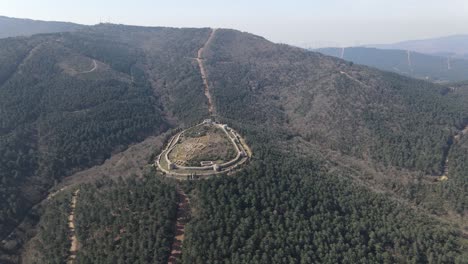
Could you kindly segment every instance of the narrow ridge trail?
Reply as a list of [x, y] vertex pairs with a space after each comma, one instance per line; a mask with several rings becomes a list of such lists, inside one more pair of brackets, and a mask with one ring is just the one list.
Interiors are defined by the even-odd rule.
[[200, 69], [200, 73], [203, 81], [204, 87], [204, 93], [208, 100], [208, 106], [209, 114], [211, 115], [215, 115], [215, 109], [211, 94], [210, 93], [209, 84], [207, 76], [207, 74], [204, 63], [203, 53], [204, 51], [208, 46], [211, 42], [216, 31], [216, 29], [212, 29], [212, 30], [209, 37], [205, 43], [198, 51], [196, 60], [197, 60]]
[[340, 74], [344, 75], [350, 79], [366, 87], [370, 87], [368, 85], [357, 79], [346, 72], [342, 71], [340, 71]]
[[36, 52], [44, 45], [43, 43], [39, 43], [39, 44], [30, 49], [25, 56], [25, 57], [22, 58], [20, 63], [16, 65], [15, 70], [6, 78], [0, 83], [0, 87], [1, 86], [7, 82], [10, 79], [17, 73], [22, 74], [22, 69], [28, 60], [33, 57]]
[[80, 190], [76, 190], [72, 195], [71, 208], [70, 214], [68, 218], [68, 224], [69, 230], [71, 234], [70, 238], [71, 244], [69, 251], [69, 256], [67, 260], [67, 264], [71, 264], [75, 263], [77, 251], [78, 249], [78, 241], [76, 236], [75, 227], [75, 211], [77, 200], [78, 195]]
[[177, 212], [176, 229], [175, 234], [171, 248], [171, 252], [168, 260], [168, 264], [175, 264], [181, 255], [182, 253], [182, 244], [184, 240], [185, 230], [185, 226], [189, 220], [190, 212], [190, 201], [188, 197], [185, 192], [181, 189], [179, 185], [176, 186], [178, 197], [179, 198]]

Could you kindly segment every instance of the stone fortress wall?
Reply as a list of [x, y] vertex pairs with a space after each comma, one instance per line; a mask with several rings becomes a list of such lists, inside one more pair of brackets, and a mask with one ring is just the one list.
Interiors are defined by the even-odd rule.
[[[236, 168], [239, 164], [235, 163], [243, 163], [249, 158], [247, 153], [244, 147], [241, 142], [239, 134], [231, 128], [230, 128], [225, 124], [220, 124], [211, 120], [212, 119], [206, 119], [201, 123], [195, 126], [208, 125], [214, 125], [223, 130], [226, 135], [234, 146], [236, 150], [237, 154], [235, 158], [221, 164], [214, 164], [203, 166], [182, 166], [173, 162], [168, 158], [172, 150], [176, 147], [185, 131], [180, 132], [171, 138], [166, 149], [159, 155], [157, 160], [157, 164], [162, 170], [168, 174], [172, 174], [178, 176], [183, 176], [192, 174], [182, 171], [197, 171], [204, 172], [203, 175], [215, 174], [217, 173], [230, 171], [232, 169]], [[163, 157], [168, 165], [168, 170], [161, 167], [160, 160]]]

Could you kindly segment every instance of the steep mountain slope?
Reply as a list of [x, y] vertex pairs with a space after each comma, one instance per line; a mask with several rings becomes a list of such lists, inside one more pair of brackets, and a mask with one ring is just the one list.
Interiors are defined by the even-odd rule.
[[[172, 226], [176, 213], [176, 192], [174, 186], [152, 175], [139, 179], [131, 178], [124, 180], [102, 180], [92, 184], [83, 185], [77, 189], [80, 195], [76, 199], [76, 203], [74, 223], [78, 241], [78, 245], [73, 252], [78, 263], [126, 263], [130, 262], [151, 263], [166, 263], [170, 250], [171, 239], [174, 233]], [[64, 263], [64, 259], [70, 259], [71, 254], [69, 250], [71, 245], [70, 236], [68, 236], [67, 220], [71, 205], [72, 198], [70, 193], [62, 193], [48, 202], [39, 224], [39, 233], [27, 245], [22, 255], [22, 263]], [[107, 213], [107, 217], [101, 217]]]
[[[413, 196], [409, 190], [415, 188], [410, 182], [425, 180], [431, 181], [435, 179], [424, 175], [441, 175], [454, 135], [467, 124], [467, 108], [460, 100], [440, 86], [348, 63], [330, 57], [283, 45], [277, 45], [255, 36], [238, 34], [227, 30], [218, 32], [214, 39], [208, 61], [208, 70], [213, 87], [213, 92], [220, 115], [239, 123], [267, 124], [268, 129], [281, 132], [290, 142], [284, 145], [291, 147], [291, 142], [296, 142], [298, 148], [306, 152], [324, 150], [323, 154], [330, 158], [335, 156], [348, 157], [372, 172], [379, 181], [404, 196]], [[463, 197], [461, 201], [452, 201], [452, 209], [454, 204], [467, 200]]]
[[[204, 263], [222, 259], [230, 263], [297, 263], [384, 262], [393, 263], [422, 262], [461, 262], [456, 239], [447, 233], [445, 228], [428, 219], [434, 219], [410, 206], [419, 203], [418, 207], [430, 209], [443, 215], [448, 211], [466, 214], [466, 180], [437, 184], [423, 179], [426, 174], [440, 174], [453, 134], [466, 124], [467, 112], [461, 101], [443, 92], [443, 87], [359, 66], [285, 45], [276, 45], [256, 36], [229, 30], [217, 30], [207, 54], [207, 70], [218, 114], [245, 134], [254, 151], [252, 166], [235, 178], [226, 178], [211, 182], [201, 182], [192, 187], [192, 194], [200, 198], [194, 217], [187, 228], [186, 247], [182, 257], [185, 263]], [[429, 197], [428, 193], [437, 197], [441, 208], [435, 209], [420, 196]], [[415, 230], [436, 231], [423, 234]], [[456, 164], [463, 165], [463, 160], [456, 160]], [[435, 245], [446, 248], [441, 252]], [[455, 192], [459, 197], [448, 197]], [[453, 177], [467, 178], [461, 174]]]
[[468, 35], [454, 35], [450, 36], [428, 39], [416, 40], [405, 41], [397, 43], [390, 44], [368, 45], [365, 46], [385, 49], [394, 49], [409, 50], [418, 52], [422, 53], [439, 55], [455, 57], [462, 58], [467, 58], [468, 52]]
[[[0, 48], [11, 63], [0, 63], [4, 78], [0, 91], [0, 159], [2, 207], [1, 231], [6, 235], [31, 205], [45, 196], [47, 189], [67, 175], [101, 163], [113, 154], [151, 135], [156, 136], [170, 128], [181, 128], [210, 116], [204, 84], [196, 58], [203, 59], [206, 81], [219, 120], [224, 121], [245, 136], [254, 153], [250, 164], [241, 172], [217, 179], [182, 184], [194, 207], [185, 231], [182, 261], [186, 263], [301, 263], [378, 262], [385, 263], [430, 262], [461, 263], [466, 256], [466, 240], [460, 235], [467, 223], [453, 226], [466, 212], [466, 176], [463, 171], [465, 155], [452, 140], [468, 122], [468, 110], [461, 97], [445, 87], [358, 65], [298, 48], [272, 43], [260, 37], [232, 30], [219, 29], [210, 37], [211, 29], [179, 29], [100, 25], [76, 32], [3, 40], [18, 42], [17, 49]], [[155, 180], [137, 179], [128, 187], [120, 180], [113, 184], [99, 179], [92, 185], [81, 185], [84, 203], [77, 205], [78, 236], [83, 252], [76, 255], [78, 263], [92, 260], [105, 263], [126, 262], [121, 248], [127, 249], [132, 261], [152, 259], [164, 264], [174, 216], [174, 190], [169, 180]], [[69, 248], [55, 230], [42, 220], [42, 228], [30, 233], [40, 245], [0, 247], [12, 262], [19, 262], [15, 250], [24, 256], [41, 252], [41, 246], [53, 244], [59, 249]], [[63, 214], [69, 214], [67, 206], [52, 202], [43, 204], [46, 216], [64, 230]], [[168, 208], [152, 227], [143, 212], [154, 212], [156, 208]], [[45, 257], [61, 262], [66, 254], [61, 250], [55, 250]], [[449, 181], [435, 182], [446, 168], [449, 156]], [[113, 170], [99, 172], [94, 178], [115, 177]], [[145, 170], [149, 177], [164, 176], [152, 167]], [[126, 234], [127, 229], [146, 235], [144, 239]], [[51, 217], [49, 205], [61, 212]], [[196, 53], [203, 46], [203, 58]], [[144, 254], [137, 255], [137, 248], [145, 250]], [[133, 223], [148, 223], [137, 228]], [[106, 201], [94, 208], [97, 201]]]
[[[239, 118], [245, 111], [253, 113], [246, 118], [256, 121], [269, 122], [272, 126], [287, 127], [289, 131], [311, 142], [363, 158], [369, 157], [381, 162], [432, 173], [440, 173], [444, 147], [457, 128], [463, 127], [465, 115], [463, 105], [452, 97], [443, 95], [443, 87], [356, 65], [352, 66], [348, 63], [328, 57], [287, 46], [270, 43], [255, 36], [240, 36], [227, 31], [220, 31], [213, 42], [213, 48], [216, 52], [209, 53], [210, 76], [217, 102], [226, 118]], [[394, 155], [383, 155], [381, 145], [396, 147]], [[228, 73], [231, 78], [223, 78]]]
[[382, 70], [389, 71], [420, 79], [425, 79], [437, 82], [460, 81], [468, 79], [468, 61], [463, 59], [459, 59], [447, 57], [441, 57], [403, 50], [397, 50], [356, 47], [351, 47], [347, 48], [324, 48], [315, 50], [321, 53], [339, 58], [359, 64], [375, 67]]
[[0, 191], [0, 234], [2, 238], [6, 236], [32, 205], [44, 197], [51, 186], [73, 172], [101, 163], [113, 153], [126, 148], [128, 144], [142, 140], [150, 135], [158, 135], [169, 127], [171, 122], [188, 123], [198, 121], [207, 110], [206, 99], [203, 94], [202, 82], [194, 58], [198, 49], [210, 32], [203, 29], [136, 28], [103, 25], [73, 33], [42, 35], [32, 37], [0, 40], [1, 59], [0, 106], [0, 177], [2, 183]]
[[41, 33], [48, 33], [63, 32], [74, 31], [85, 27], [86, 26], [73, 23], [65, 22], [45, 21], [26, 19], [15, 18], [0, 16], [0, 38], [14, 37], [19, 36], [28, 36]]

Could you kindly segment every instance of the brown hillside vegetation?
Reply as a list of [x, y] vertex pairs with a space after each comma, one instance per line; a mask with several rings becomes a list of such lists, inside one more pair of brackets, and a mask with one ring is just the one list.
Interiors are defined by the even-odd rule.
[[173, 124], [197, 122], [208, 112], [202, 81], [197, 64], [193, 59], [210, 34], [210, 29], [187, 29], [147, 28], [129, 27], [122, 31], [122, 27], [110, 25], [101, 25], [72, 33], [42, 35], [25, 38], [0, 40], [0, 116], [0, 146], [1, 151], [0, 176], [4, 185], [1, 190], [0, 237], [5, 238], [24, 216], [28, 209], [45, 197], [53, 183], [76, 172], [100, 164], [114, 153], [122, 151], [130, 144], [141, 141], [150, 136], [157, 136]]
[[[429, 183], [421, 180], [422, 175], [442, 175], [447, 154], [453, 155], [449, 150], [454, 137], [468, 122], [467, 108], [452, 94], [444, 95], [444, 87], [357, 65], [352, 65], [344, 61], [290, 46], [274, 44], [260, 37], [230, 30], [218, 30], [206, 55], [215, 101], [220, 115], [242, 122], [265, 123], [301, 140], [290, 141], [301, 145], [302, 151], [320, 153], [341, 163], [346, 160], [354, 159], [359, 171], [376, 171], [364, 177], [366, 181], [417, 203], [421, 203], [441, 215], [455, 210], [465, 215], [463, 205], [467, 203], [464, 195], [456, 197], [442, 193], [436, 194], [431, 182], [437, 178], [429, 179]], [[466, 177], [457, 172], [454, 180], [443, 187], [456, 193], [466, 193], [466, 185], [457, 180]], [[252, 113], [245, 117], [244, 112]], [[289, 149], [293, 145], [285, 144]]]
[[[20, 254], [46, 262], [63, 263], [69, 254], [70, 244], [66, 219], [70, 212], [71, 186], [82, 183], [75, 213], [79, 246], [75, 263], [168, 263], [178, 217], [181, 221], [184, 193], [192, 198], [190, 205], [194, 212], [189, 222], [183, 224], [184, 238], [181, 252], [174, 248], [183, 263], [420, 263], [461, 263], [466, 257], [466, 242], [461, 231], [466, 228], [467, 198], [467, 135], [455, 137], [468, 123], [467, 95], [455, 89], [380, 71], [298, 48], [270, 42], [261, 37], [233, 30], [189, 29], [157, 28], [102, 24], [75, 32], [42, 35], [25, 38], [0, 40], [0, 236], [0, 263], [20, 263]], [[175, 181], [161, 177], [164, 173], [150, 165], [171, 136], [210, 117], [210, 106], [214, 106], [216, 121], [227, 124], [242, 135], [254, 154], [237, 172], [206, 180], [182, 182], [177, 196]], [[204, 46], [202, 54], [205, 79], [200, 75], [199, 48]], [[436, 181], [447, 166], [449, 177], [445, 182]], [[27, 214], [30, 221], [12, 232]], [[41, 204], [49, 192], [64, 189]], [[31, 238], [24, 249], [23, 242]]]

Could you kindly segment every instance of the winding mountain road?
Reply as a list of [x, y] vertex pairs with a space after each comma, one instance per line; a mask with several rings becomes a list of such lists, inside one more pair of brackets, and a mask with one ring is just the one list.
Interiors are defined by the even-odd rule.
[[81, 72], [79, 73], [82, 74], [94, 72], [98, 67], [98, 65], [96, 61], [96, 60], [93, 59], [93, 66], [90, 70]]

